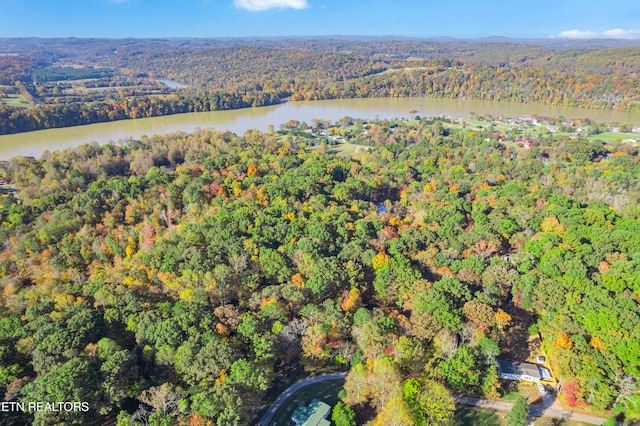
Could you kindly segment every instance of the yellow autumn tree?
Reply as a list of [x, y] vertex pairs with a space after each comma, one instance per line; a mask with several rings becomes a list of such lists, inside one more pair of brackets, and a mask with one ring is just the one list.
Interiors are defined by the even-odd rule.
[[509, 325], [512, 319], [510, 315], [501, 309], [498, 309], [498, 310], [495, 315], [495, 320], [496, 324], [500, 330]]
[[381, 269], [389, 262], [390, 258], [387, 254], [383, 252], [379, 252], [379, 253], [375, 255], [372, 259], [372, 264], [374, 271], [377, 271]]
[[605, 345], [604, 344], [598, 336], [595, 336], [591, 338], [590, 342], [590, 346], [596, 349], [601, 350], [605, 349]]
[[377, 415], [374, 426], [408, 426], [414, 424], [409, 408], [405, 402], [401, 397], [397, 397], [390, 400]]
[[433, 181], [432, 182], [428, 182], [424, 187], [423, 190], [424, 193], [435, 193], [437, 189], [437, 184]]
[[540, 226], [542, 231], [545, 232], [554, 233], [558, 235], [563, 235], [566, 230], [560, 221], [554, 216], [545, 217]]
[[125, 252], [126, 256], [130, 256], [135, 253], [135, 252], [137, 248], [137, 243], [130, 235], [127, 239], [127, 246], [125, 250]]
[[563, 331], [562, 331], [558, 333], [558, 336], [554, 344], [555, 344], [556, 347], [566, 349], [571, 349], [573, 346], [573, 344], [571, 336], [567, 333]]
[[305, 286], [305, 282], [304, 279], [300, 273], [296, 273], [296, 274], [292, 276], [291, 280], [291, 284], [295, 287], [299, 288], [303, 288]]

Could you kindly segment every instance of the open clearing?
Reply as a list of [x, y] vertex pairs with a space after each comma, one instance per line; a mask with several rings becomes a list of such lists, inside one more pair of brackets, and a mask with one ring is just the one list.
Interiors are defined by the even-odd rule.
[[19, 94], [8, 94], [7, 97], [2, 99], [1, 102], [7, 105], [12, 107], [31, 108], [32, 106], [24, 97], [23, 95]]
[[597, 134], [588, 136], [588, 140], [601, 140], [605, 142], [612, 142], [628, 140], [633, 139], [631, 140], [636, 140], [640, 139], [640, 134], [632, 133], [608, 132], [605, 132]]

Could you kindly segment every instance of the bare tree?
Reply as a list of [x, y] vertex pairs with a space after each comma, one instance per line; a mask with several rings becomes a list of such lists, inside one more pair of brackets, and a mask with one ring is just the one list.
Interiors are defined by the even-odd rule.
[[445, 358], [449, 358], [456, 353], [459, 347], [458, 336], [454, 334], [447, 330], [442, 330], [438, 335], [434, 341], [434, 342], [439, 350], [445, 357]]
[[140, 424], [144, 426], [149, 426], [149, 418], [151, 414], [149, 410], [148, 410], [144, 407], [139, 407], [134, 413], [131, 418], [131, 424]]
[[637, 382], [637, 378], [631, 374], [621, 372], [617, 372], [614, 378], [614, 382], [618, 390], [618, 396], [615, 401], [614, 405], [618, 404], [622, 400], [625, 405], [628, 405], [630, 399], [629, 397], [635, 394], [640, 390]]
[[291, 359], [298, 356], [301, 350], [301, 338], [304, 334], [308, 325], [308, 323], [304, 320], [297, 318], [285, 325], [278, 336], [278, 343], [283, 356], [288, 359]]
[[341, 340], [338, 345], [337, 351], [339, 356], [344, 360], [349, 361], [353, 358], [356, 348], [354, 344], [349, 341], [345, 341]]
[[304, 333], [308, 325], [307, 321], [304, 320], [300, 318], [297, 318], [289, 322], [285, 328], [289, 327], [293, 333], [295, 333], [298, 337], [298, 338], [305, 334]]
[[140, 401], [154, 408], [154, 412], [161, 412], [164, 416], [173, 414], [177, 410], [180, 399], [180, 395], [174, 391], [172, 385], [165, 383], [160, 386], [153, 387], [141, 393]]
[[248, 265], [248, 260], [249, 256], [246, 252], [242, 252], [236, 255], [229, 256], [228, 260], [230, 265], [233, 272], [236, 276], [240, 275], [246, 269]]
[[466, 323], [460, 331], [460, 336], [462, 345], [466, 345], [471, 343], [473, 341], [477, 327], [470, 321]]

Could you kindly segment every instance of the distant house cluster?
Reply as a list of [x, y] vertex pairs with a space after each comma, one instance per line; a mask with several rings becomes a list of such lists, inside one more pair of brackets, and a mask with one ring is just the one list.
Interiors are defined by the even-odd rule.
[[536, 383], [544, 382], [553, 383], [553, 377], [548, 369], [538, 365], [530, 363], [523, 363], [518, 361], [508, 360], [498, 360], [498, 370], [501, 378], [504, 379], [518, 381], [524, 381]]
[[292, 414], [291, 421], [298, 426], [330, 426], [331, 424], [327, 419], [332, 408], [327, 404], [318, 400], [314, 400], [307, 406], [299, 405]]

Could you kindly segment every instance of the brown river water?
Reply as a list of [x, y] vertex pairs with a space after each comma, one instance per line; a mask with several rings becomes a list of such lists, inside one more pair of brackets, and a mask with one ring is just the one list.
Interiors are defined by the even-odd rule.
[[534, 104], [525, 104], [491, 101], [420, 98], [369, 98], [359, 99], [289, 102], [273, 106], [222, 111], [178, 114], [167, 116], [126, 120], [0, 136], [0, 161], [19, 155], [39, 156], [46, 150], [52, 151], [76, 146], [94, 141], [100, 144], [120, 141], [130, 137], [135, 139], [145, 135], [149, 136], [179, 131], [191, 132], [199, 128], [213, 128], [217, 130], [229, 130], [240, 135], [249, 129], [267, 130], [269, 125], [274, 125], [277, 130], [282, 123], [292, 119], [311, 123], [312, 118], [337, 120], [345, 116], [364, 119], [385, 118], [409, 118], [416, 115], [429, 116], [447, 115], [458, 118], [469, 117], [470, 113], [500, 115], [516, 118], [522, 116], [536, 115], [553, 117], [562, 116], [566, 118], [588, 118], [600, 122], [626, 122], [640, 127], [640, 113], [630, 113], [607, 110], [597, 110]]

